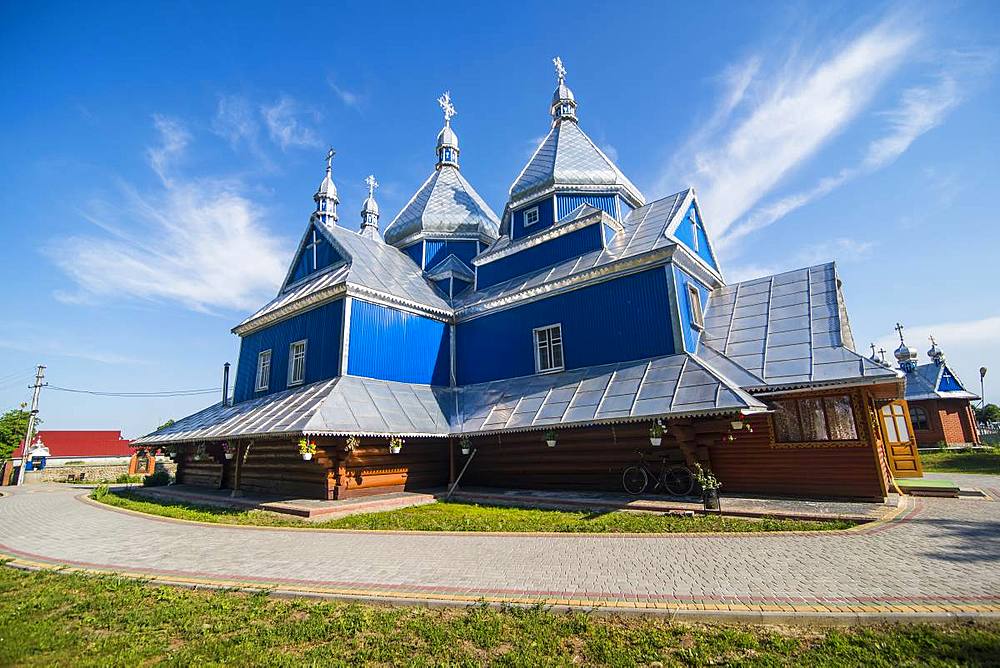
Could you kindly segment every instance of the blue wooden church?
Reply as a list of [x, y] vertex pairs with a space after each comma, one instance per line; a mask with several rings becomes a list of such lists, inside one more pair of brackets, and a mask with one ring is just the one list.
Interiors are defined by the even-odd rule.
[[[622, 473], [641, 453], [711, 468], [729, 491], [865, 498], [884, 498], [894, 464], [880, 419], [883, 406], [902, 400], [902, 374], [856, 352], [836, 266], [825, 264], [736, 284], [725, 281], [693, 189], [649, 200], [583, 130], [561, 61], [555, 60], [558, 82], [549, 104], [550, 130], [512, 183], [500, 217], [461, 173], [462, 150], [451, 121], [456, 113], [448, 92], [439, 99], [444, 114], [432, 173], [384, 229], [371, 176], [358, 231], [342, 226], [330, 152], [312, 213], [277, 297], [232, 329], [241, 341], [234, 395], [137, 442], [176, 450], [179, 481], [191, 484], [328, 499], [445, 485], [475, 451], [461, 484], [493, 487], [620, 489]], [[651, 437], [658, 425], [665, 430], [658, 446]]]

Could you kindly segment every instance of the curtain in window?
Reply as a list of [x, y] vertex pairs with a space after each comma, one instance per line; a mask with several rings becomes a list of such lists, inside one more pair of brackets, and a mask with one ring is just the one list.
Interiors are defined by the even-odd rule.
[[794, 442], [802, 440], [802, 432], [800, 426], [797, 405], [794, 400], [788, 400], [786, 401], [775, 401], [776, 411], [774, 414], [774, 421], [777, 440], [784, 442]]
[[829, 430], [829, 437], [833, 440], [854, 440], [858, 439], [850, 398], [846, 396], [837, 396], [833, 397], [824, 397], [824, 402]]
[[829, 439], [823, 407], [823, 403], [821, 398], [808, 398], [799, 400], [799, 408], [802, 427], [803, 435], [805, 441], [817, 441]]

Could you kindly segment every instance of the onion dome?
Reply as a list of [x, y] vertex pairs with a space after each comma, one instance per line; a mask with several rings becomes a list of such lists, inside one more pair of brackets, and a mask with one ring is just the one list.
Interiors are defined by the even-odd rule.
[[900, 368], [909, 373], [915, 369], [917, 365], [916, 362], [918, 354], [916, 349], [906, 344], [903, 338], [903, 326], [897, 322], [896, 329], [899, 334], [901, 343], [899, 347], [895, 350], [894, 355], [899, 364]]
[[553, 94], [550, 112], [555, 122], [565, 119], [573, 121], [577, 121], [576, 112], [576, 108], [577, 104], [573, 93], [565, 83], [566, 70], [562, 63], [561, 58], [557, 56], [553, 60], [556, 70], [558, 81], [557, 87]]
[[361, 214], [362, 221], [359, 235], [372, 239], [381, 240], [378, 224], [379, 212], [379, 208], [374, 196], [374, 191], [379, 185], [373, 174], [365, 178], [365, 183], [368, 187], [368, 195], [362, 204]]
[[934, 363], [940, 366], [945, 363], [945, 356], [943, 352], [936, 342], [933, 336], [930, 337], [931, 344], [931, 348], [927, 351], [927, 355], [931, 358]]
[[332, 179], [332, 160], [335, 154], [335, 150], [331, 147], [328, 152], [326, 160], [327, 164], [325, 176], [313, 198], [317, 206], [311, 217], [312, 222], [321, 222], [327, 224], [335, 224], [338, 218], [337, 207], [339, 200], [337, 189]]
[[438, 100], [444, 114], [445, 124], [437, 136], [436, 150], [438, 157], [437, 169], [447, 165], [458, 167], [459, 144], [457, 135], [450, 126], [450, 120], [457, 113], [450, 99], [450, 92], [446, 91]]

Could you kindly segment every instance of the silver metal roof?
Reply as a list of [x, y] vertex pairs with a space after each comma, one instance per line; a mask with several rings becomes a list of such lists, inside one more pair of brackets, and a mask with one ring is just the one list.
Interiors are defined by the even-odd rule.
[[242, 437], [262, 437], [289, 434], [339, 434], [425, 436], [439, 436], [449, 433], [449, 423], [446, 411], [453, 400], [449, 389], [347, 376], [343, 376], [232, 405], [217, 404], [176, 422], [172, 426], [136, 440], [136, 444], [156, 444]]
[[509, 193], [512, 201], [525, 199], [550, 187], [577, 186], [591, 189], [595, 186], [618, 186], [637, 206], [646, 202], [638, 189], [577, 125], [574, 120], [559, 120], [552, 127], [511, 187]]
[[463, 433], [528, 430], [556, 426], [582, 425], [605, 421], [616, 422], [663, 417], [676, 417], [723, 413], [765, 411], [766, 407], [695, 356], [680, 354], [650, 359], [591, 367], [558, 373], [503, 380], [458, 388], [458, 414], [452, 428]]
[[423, 306], [446, 315], [450, 313], [450, 306], [430, 282], [425, 279], [409, 257], [396, 248], [388, 245], [377, 239], [368, 238], [340, 226], [320, 225], [316, 226], [344, 258], [345, 262], [311, 275], [302, 282], [288, 287], [267, 304], [234, 328], [238, 333], [252, 323], [266, 317], [293, 311], [313, 300], [334, 295], [348, 286], [353, 286], [407, 303]]
[[953, 371], [945, 364], [939, 364], [933, 363], [918, 365], [913, 372], [905, 374], [906, 383], [905, 400], [948, 399], [955, 399], [978, 400], [979, 396], [964, 389], [960, 391], [943, 391], [939, 390], [941, 378], [946, 368], [959, 385], [964, 388], [964, 384]]
[[[699, 351], [707, 347], [706, 360], [722, 355], [752, 375], [738, 380], [743, 387], [757, 389], [859, 380], [890, 380], [900, 378], [900, 374], [853, 351], [853, 342], [834, 262], [722, 287], [713, 291], [705, 315], [705, 329], [701, 335]], [[753, 377], [763, 382], [755, 385]]]
[[445, 238], [451, 236], [467, 239], [477, 239], [489, 243], [498, 237], [499, 221], [496, 215], [455, 166], [443, 165], [433, 173], [417, 191], [408, 203], [385, 229], [383, 235], [387, 243], [399, 246], [407, 245], [422, 238]]
[[[624, 229], [609, 240], [605, 249], [595, 251], [558, 263], [464, 295], [455, 302], [456, 312], [477, 310], [495, 300], [504, 298], [519, 292], [536, 288], [616, 262], [652, 251], [672, 246], [677, 243], [665, 235], [665, 230], [677, 214], [690, 191], [685, 190], [645, 205], [630, 212], [622, 222]], [[482, 255], [499, 253], [512, 244], [508, 237], [502, 237]]]

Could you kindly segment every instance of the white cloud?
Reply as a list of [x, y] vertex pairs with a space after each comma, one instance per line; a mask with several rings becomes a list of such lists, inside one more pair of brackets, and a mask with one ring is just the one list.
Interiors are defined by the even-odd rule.
[[322, 146], [316, 131], [304, 117], [311, 116], [313, 121], [317, 120], [317, 114], [304, 109], [292, 98], [288, 96], [282, 96], [275, 104], [261, 106], [261, 111], [271, 139], [284, 150], [291, 147], [318, 148]]
[[804, 247], [785, 258], [782, 262], [765, 264], [758, 263], [735, 265], [726, 271], [726, 277], [729, 282], [738, 282], [775, 274], [833, 261], [840, 263], [858, 262], [870, 257], [876, 246], [875, 242], [857, 240], [849, 238], [836, 238]]
[[259, 133], [260, 127], [256, 117], [256, 111], [246, 99], [237, 95], [220, 96], [212, 126], [214, 132], [228, 141], [231, 147], [235, 149], [245, 142], [255, 144]]
[[190, 136], [178, 121], [158, 117], [154, 120], [162, 142], [148, 151], [151, 166], [161, 177], [164, 187], [154, 194], [123, 185], [122, 201], [101, 203], [87, 216], [104, 234], [82, 235], [55, 242], [46, 250], [53, 261], [76, 283], [78, 291], [57, 293], [62, 300], [92, 300], [134, 298], [156, 301], [172, 301], [202, 311], [220, 308], [251, 309], [275, 290], [283, 277], [286, 248], [257, 221], [260, 207], [247, 199], [239, 181], [218, 178], [186, 179], [169, 170], [172, 162], [181, 156]]
[[[744, 66], [731, 70], [725, 77], [728, 92], [704, 128], [695, 131], [700, 143], [690, 145], [691, 150], [683, 152], [688, 180], [698, 186], [701, 200], [708, 211], [707, 218], [716, 235], [720, 236], [793, 170], [814, 154], [861, 113], [886, 78], [895, 71], [918, 41], [916, 32], [885, 22], [873, 28], [821, 59], [797, 53], [766, 80], [761, 77], [761, 59], [751, 58]], [[683, 170], [675, 164], [665, 177]]]
[[612, 162], [617, 163], [619, 158], [619, 154], [617, 148], [613, 145], [609, 143], [603, 143], [600, 147], [601, 151], [605, 153], [605, 154]]
[[328, 85], [334, 93], [341, 101], [344, 105], [353, 108], [360, 108], [364, 101], [364, 96], [361, 94], [338, 85], [331, 76], [327, 80]]

